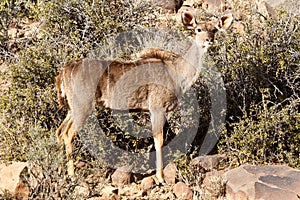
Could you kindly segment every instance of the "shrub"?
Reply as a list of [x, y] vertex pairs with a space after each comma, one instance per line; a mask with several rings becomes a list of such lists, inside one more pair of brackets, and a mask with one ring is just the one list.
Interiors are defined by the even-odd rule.
[[[37, 184], [30, 185], [31, 193], [31, 198], [51, 199], [55, 197], [67, 199], [74, 198], [75, 187], [80, 184], [81, 179], [93, 173], [93, 180], [89, 179], [91, 185], [101, 188], [92, 192], [97, 193], [103, 187], [99, 183], [99, 178], [94, 171], [99, 172], [99, 163], [89, 162], [90, 170], [80, 170], [76, 182], [70, 180], [62, 181], [65, 171], [58, 173], [58, 167], [65, 162], [64, 153], [60, 156], [52, 156], [59, 151], [63, 152], [55, 143], [54, 132], [64, 117], [65, 110], [59, 110], [56, 101], [56, 93], [54, 85], [54, 81], [60, 67], [64, 65], [70, 60], [84, 57], [93, 52], [99, 52], [98, 57], [105, 50], [111, 48], [102, 42], [108, 38], [113, 37], [122, 31], [139, 29], [139, 26], [151, 27], [156, 20], [154, 15], [143, 17], [155, 11], [143, 1], [136, 6], [135, 1], [102, 1], [98, 0], [94, 1], [77, 0], [65, 1], [61, 0], [53, 1], [42, 1], [34, 2], [18, 0], [11, 4], [6, 1], [0, 3], [0, 13], [6, 13], [7, 21], [1, 21], [0, 34], [1, 45], [6, 44], [8, 46], [0, 46], [1, 52], [1, 57], [10, 56], [7, 60], [1, 61], [9, 61], [9, 68], [0, 74], [1, 78], [10, 82], [9, 89], [1, 91], [0, 102], [0, 108], [2, 112], [0, 118], [0, 138], [1, 144], [0, 159], [8, 161], [16, 160], [21, 161], [31, 161], [31, 167], [30, 176], [35, 178]], [[21, 20], [21, 18], [29, 18], [41, 22], [40, 37], [35, 35], [31, 38], [17, 38], [18, 45], [13, 52], [9, 47], [11, 42], [6, 33], [12, 20]], [[78, 156], [85, 153], [83, 149], [78, 149]], [[26, 12], [18, 7], [21, 3]], [[105, 172], [100, 175], [105, 178]]]
[[285, 163], [298, 168], [300, 163], [299, 155], [299, 83], [300, 49], [299, 44], [300, 40], [299, 17], [293, 15], [283, 11], [278, 11], [278, 15], [277, 19], [266, 19], [257, 14], [252, 14], [245, 22], [245, 32], [242, 36], [234, 32], [229, 36], [221, 36], [222, 38], [216, 46], [215, 53], [212, 53], [216, 64], [223, 74], [227, 91], [227, 101], [228, 105], [227, 116], [227, 123], [222, 136], [222, 140], [219, 145], [219, 151], [223, 153], [228, 153], [233, 160], [231, 164], [236, 165], [244, 163], [259, 163], [263, 164], [272, 163]]
[[[157, 21], [152, 8], [144, 3], [135, 6], [135, 1], [112, 0], [106, 1], [72, 0], [40, 1], [36, 3], [28, 1], [17, 0], [0, 2], [1, 16], [5, 16], [5, 20], [1, 21], [0, 28], [0, 53], [2, 61], [9, 61], [10, 67], [6, 72], [0, 74], [2, 79], [9, 80], [10, 84], [8, 90], [2, 92], [0, 99], [0, 108], [2, 112], [0, 119], [0, 141], [6, 145], [1, 145], [0, 158], [7, 160], [34, 160], [33, 164], [41, 166], [44, 178], [38, 179], [40, 187], [33, 187], [31, 193], [36, 197], [47, 198], [64, 187], [73, 191], [76, 183], [64, 185], [56, 181], [62, 177], [57, 172], [58, 165], [62, 162], [59, 158], [50, 157], [58, 150], [53, 139], [54, 132], [64, 117], [65, 110], [58, 110], [56, 102], [56, 92], [54, 88], [54, 80], [59, 68], [71, 60], [87, 56], [92, 52], [97, 56], [112, 47], [102, 42], [107, 39], [115, 36], [120, 32], [128, 30], [140, 30], [140, 26], [152, 27]], [[227, 98], [228, 108], [226, 126], [223, 131], [219, 145], [219, 152], [228, 154], [231, 159], [231, 164], [236, 165], [247, 163], [261, 164], [274, 163], [285, 163], [295, 167], [299, 167], [299, 133], [300, 128], [299, 103], [300, 49], [299, 45], [300, 39], [299, 18], [283, 11], [279, 11], [277, 20], [266, 19], [257, 14], [252, 14], [250, 5], [245, 7], [248, 15], [243, 17], [246, 32], [242, 35], [235, 33], [219, 34], [215, 47], [210, 53], [215, 64], [223, 75], [227, 92]], [[13, 21], [17, 21], [24, 17], [39, 20], [44, 24], [40, 37], [24, 38], [18, 42], [17, 48], [12, 51], [7, 33], [9, 26]], [[134, 139], [128, 134], [123, 135], [119, 134], [112, 135], [108, 130], [108, 135], [127, 151], [132, 146], [138, 150], [145, 149], [145, 144], [153, 143], [149, 139], [143, 140]], [[200, 80], [195, 85], [201, 105], [200, 109], [204, 112], [201, 122], [210, 120], [207, 89]], [[185, 174], [188, 160], [183, 159], [181, 169], [187, 180], [201, 181], [202, 177], [195, 178], [191, 175]], [[105, 118], [102, 122], [112, 126], [114, 118]], [[172, 124], [177, 130], [176, 121], [179, 117], [174, 113]], [[149, 116], [134, 116], [149, 122]], [[207, 123], [198, 129], [207, 130]], [[188, 127], [191, 120], [185, 120]], [[56, 184], [54, 191], [50, 188]]]
[[[59, 0], [55, 1], [41, 1], [37, 3], [18, 1], [14, 4], [1, 5], [2, 12], [6, 12], [9, 17], [8, 22], [1, 27], [8, 28], [9, 24], [9, 20], [20, 19], [19, 15], [12, 15], [21, 3], [24, 7], [29, 9], [30, 12], [23, 13], [21, 17], [29, 17], [36, 20], [40, 20], [44, 24], [41, 33], [41, 37], [22, 38], [23, 42], [17, 52], [13, 52], [13, 58], [10, 63], [10, 68], [4, 73], [0, 74], [2, 79], [9, 80], [10, 85], [7, 91], [3, 91], [0, 100], [0, 109], [2, 110], [1, 123], [1, 141], [5, 141], [3, 152], [8, 152], [10, 153], [0, 154], [8, 160], [27, 160], [26, 152], [31, 148], [32, 139], [29, 135], [29, 130], [33, 127], [38, 126], [42, 127], [45, 135], [52, 134], [63, 118], [64, 110], [58, 110], [54, 82], [58, 69], [72, 59], [83, 57], [101, 46], [106, 38], [111, 37], [122, 31], [134, 29], [140, 25], [151, 26], [151, 17], [146, 19], [144, 16], [150, 12], [154, 12], [144, 3], [135, 5], [134, 1], [94, 1], [74, 0], [68, 1]], [[9, 42], [9, 38], [1, 37], [2, 41]], [[105, 46], [101, 49], [105, 50]]]

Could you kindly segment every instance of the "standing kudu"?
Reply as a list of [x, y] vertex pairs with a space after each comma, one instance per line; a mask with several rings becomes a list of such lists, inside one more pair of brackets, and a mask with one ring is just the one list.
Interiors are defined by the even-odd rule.
[[[170, 53], [157, 49], [152, 49], [136, 60], [127, 62], [100, 60], [87, 58], [74, 61], [63, 67], [56, 79], [56, 86], [58, 93], [59, 106], [63, 106], [63, 102], [66, 100], [68, 107], [68, 112], [66, 117], [56, 132], [57, 136], [59, 142], [64, 141], [68, 160], [68, 174], [74, 177], [74, 164], [72, 156], [73, 146], [73, 140], [76, 134], [84, 124], [89, 115], [91, 114], [95, 106], [103, 106], [115, 110], [131, 110], [131, 109], [149, 112], [151, 117], [152, 130], [156, 152], [156, 176], [160, 182], [164, 182], [163, 175], [163, 161], [162, 157], [163, 137], [163, 127], [165, 123], [165, 114], [176, 107], [177, 99], [178, 95], [182, 95], [198, 78], [202, 65], [203, 54], [204, 54], [213, 41], [215, 33], [219, 30], [225, 30], [229, 28], [233, 20], [232, 15], [226, 15], [214, 22], [204, 23], [198, 24], [194, 16], [189, 11], [182, 11], [182, 22], [188, 28], [194, 30], [195, 34], [193, 43], [188, 48], [184, 56], [172, 57]], [[159, 84], [148, 82], [142, 79], [151, 76], [156, 80], [159, 80]]]

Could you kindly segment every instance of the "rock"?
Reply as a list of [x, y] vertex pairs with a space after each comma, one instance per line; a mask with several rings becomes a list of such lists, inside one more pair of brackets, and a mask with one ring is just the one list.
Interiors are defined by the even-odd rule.
[[226, 2], [225, 0], [203, 0], [202, 7], [204, 9], [209, 12], [213, 12], [218, 11], [223, 12], [225, 10], [225, 6]]
[[205, 175], [205, 179], [204, 177], [203, 184], [204, 186], [209, 188], [213, 188], [215, 184], [219, 183], [223, 178], [224, 173], [223, 171], [219, 171], [213, 170], [215, 171], [207, 172]]
[[269, 4], [270, 6], [274, 7], [278, 7], [286, 3], [286, 0], [260, 0], [260, 2], [265, 2]]
[[227, 183], [226, 188], [226, 197], [229, 199], [247, 199], [252, 200], [265, 199], [280, 200], [285, 199], [294, 200], [298, 200], [300, 199], [296, 196], [300, 194], [300, 171], [286, 166], [241, 166], [225, 173], [223, 177]]
[[144, 178], [141, 182], [141, 189], [145, 191], [147, 191], [153, 188], [154, 187], [154, 183], [155, 183], [153, 178], [151, 177], [148, 177]]
[[102, 196], [107, 198], [113, 196], [117, 195], [118, 193], [118, 188], [116, 188], [112, 186], [108, 185], [110, 186], [105, 186], [101, 191]]
[[90, 192], [89, 186], [86, 184], [84, 185], [79, 185], [74, 188], [74, 193], [76, 197], [88, 197], [88, 196]]
[[151, 190], [149, 192], [146, 197], [149, 197], [144, 199], [158, 199], [156, 200], [165, 199], [175, 199], [175, 194], [174, 196], [173, 190], [174, 184], [173, 186], [167, 185], [163, 186], [157, 186], [155, 187]]
[[164, 178], [166, 183], [170, 185], [176, 184], [175, 183], [175, 181], [177, 168], [175, 163], [169, 163], [165, 168], [163, 172], [164, 172]]
[[166, 11], [167, 12], [172, 12], [170, 13], [177, 12], [179, 10], [182, 5], [184, 0], [151, 0], [153, 1], [153, 5], [160, 7]]
[[128, 185], [130, 183], [131, 175], [130, 171], [130, 167], [126, 166], [118, 168], [114, 173], [113, 173], [111, 177], [112, 181], [112, 185], [117, 186], [121, 186]]
[[16, 28], [12, 28], [8, 29], [8, 37], [11, 39], [16, 39], [18, 35], [18, 29]]
[[276, 12], [274, 8], [278, 5], [274, 4], [271, 4], [263, 0], [264, 1], [257, 1], [256, 4], [257, 7], [257, 11], [265, 17], [269, 18], [272, 17], [276, 18], [277, 13]]
[[173, 192], [177, 198], [182, 199], [193, 199], [193, 192], [186, 184], [182, 182], [179, 182], [175, 184], [173, 188]]
[[118, 195], [114, 194], [113, 194], [109, 196], [105, 199], [108, 200], [106, 199], [113, 200], [120, 200], [121, 199]]
[[87, 163], [82, 161], [78, 161], [80, 162], [76, 163], [76, 168], [81, 169], [85, 168], [86, 166], [87, 168]]
[[258, 10], [258, 11], [267, 16], [269, 16], [276, 17], [276, 13], [275, 10], [282, 7], [288, 11], [288, 12], [299, 15], [300, 13], [300, 5], [299, 1], [287, 0], [256, 0], [255, 2], [257, 6]]
[[138, 194], [140, 191], [139, 185], [135, 184], [137, 183], [132, 183], [132, 184], [124, 186], [125, 187], [119, 188], [119, 190], [118, 194], [121, 196], [128, 196], [132, 197], [140, 194]]
[[205, 177], [203, 181], [204, 191], [205, 189], [205, 194], [209, 194], [210, 196], [210, 198], [216, 199], [224, 194], [225, 190], [226, 184], [223, 178], [224, 173], [223, 171], [219, 171], [213, 170], [215, 171], [207, 172], [205, 175]]
[[29, 188], [26, 183], [22, 180], [22, 178], [27, 172], [28, 174], [28, 163], [20, 162], [16, 162], [12, 164], [1, 168], [0, 173], [0, 194], [3, 194], [4, 191], [17, 198], [18, 199], [28, 199], [29, 197]]
[[211, 155], [201, 156], [197, 157], [192, 160], [191, 161], [191, 165], [198, 165], [205, 169], [205, 170], [209, 170], [216, 169], [218, 168], [220, 161], [224, 158], [220, 155], [216, 154], [217, 155]]
[[107, 200], [107, 197], [91, 197], [93, 198], [89, 198], [86, 200]]

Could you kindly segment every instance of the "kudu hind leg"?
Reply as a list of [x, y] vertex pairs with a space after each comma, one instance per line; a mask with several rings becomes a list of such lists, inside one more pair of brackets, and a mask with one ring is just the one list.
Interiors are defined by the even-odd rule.
[[[74, 127], [73, 121], [71, 113], [68, 113], [68, 114], [65, 119], [57, 130], [56, 133], [58, 142], [61, 143], [63, 139], [63, 141], [65, 146], [65, 150], [67, 159], [67, 167], [68, 175], [73, 176], [75, 175], [74, 162], [72, 154], [73, 154], [73, 141], [76, 134], [76, 132], [73, 127]], [[59, 169], [59, 174], [61, 171], [61, 169]]]
[[156, 153], [156, 178], [157, 176], [159, 182], [162, 183], [164, 183], [163, 171], [163, 160], [162, 149], [164, 140], [163, 135], [163, 128], [166, 120], [165, 118], [165, 114], [164, 109], [158, 108], [152, 108], [151, 110], [150, 108], [151, 117], [152, 129], [154, 140], [155, 147]]
[[74, 138], [76, 134], [76, 130], [74, 128], [73, 120], [71, 120], [68, 125], [66, 134], [63, 134], [64, 144], [65, 142], [65, 148], [67, 159], [67, 168], [68, 174], [69, 176], [73, 176], [75, 175], [75, 171], [73, 155], [73, 144]]
[[74, 130], [74, 126], [73, 121], [71, 121], [68, 133], [64, 135], [64, 140], [66, 149], [67, 159], [68, 160], [67, 164], [68, 174], [69, 176], [73, 176], [75, 175], [75, 171], [73, 155], [73, 142], [76, 134], [76, 130]]
[[[69, 122], [71, 118], [71, 116], [72, 116], [70, 112], [69, 111], [66, 117], [63, 121], [59, 127], [56, 131], [57, 142], [60, 143], [63, 141], [63, 135], [68, 133], [65, 132], [68, 131], [70, 124], [70, 122]], [[68, 126], [67, 128], [65, 127]]]

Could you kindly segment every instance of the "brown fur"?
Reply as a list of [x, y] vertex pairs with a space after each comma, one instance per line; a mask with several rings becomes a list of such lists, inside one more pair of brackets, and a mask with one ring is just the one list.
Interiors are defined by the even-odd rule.
[[[165, 121], [165, 114], [175, 108], [177, 104], [177, 98], [185, 92], [197, 79], [202, 67], [202, 62], [203, 54], [212, 42], [215, 31], [215, 27], [204, 26], [208, 29], [198, 31], [199, 27], [193, 15], [185, 10], [183, 17], [186, 26], [195, 30], [195, 43], [190, 45], [183, 56], [179, 56], [173, 53], [154, 48], [141, 53], [139, 59], [132, 61], [102, 60], [85, 58], [71, 62], [62, 68], [56, 79], [56, 86], [59, 105], [62, 106], [66, 100], [68, 107], [68, 114], [56, 132], [57, 138], [59, 142], [64, 141], [68, 160], [68, 174], [74, 177], [74, 162], [72, 157], [73, 147], [73, 139], [82, 126], [96, 105], [103, 106], [116, 110], [125, 110], [132, 109], [150, 112], [153, 136], [156, 153], [156, 175], [160, 183], [163, 182], [163, 162], [162, 157], [163, 135], [163, 128]], [[218, 30], [227, 29], [230, 25], [232, 20], [230, 15], [220, 19]]]
[[163, 60], [169, 60], [173, 61], [180, 56], [172, 52], [167, 51], [157, 48], [150, 48], [149, 50], [143, 51], [139, 54], [139, 58], [145, 59], [148, 58], [155, 58]]
[[64, 98], [62, 96], [61, 83], [62, 85], [62, 77], [60, 73], [56, 78], [55, 86], [57, 93], [58, 102], [59, 108], [62, 108], [64, 105]]
[[57, 92], [58, 104], [59, 108], [63, 108], [66, 104], [67, 103], [66, 98], [65, 96], [62, 96], [62, 91], [61, 86], [63, 83], [63, 70], [67, 68], [73, 68], [74, 66], [75, 65], [83, 59], [79, 59], [79, 60], [72, 61], [67, 64], [67, 65], [60, 69], [59, 73], [56, 77], [55, 83], [55, 87]]

